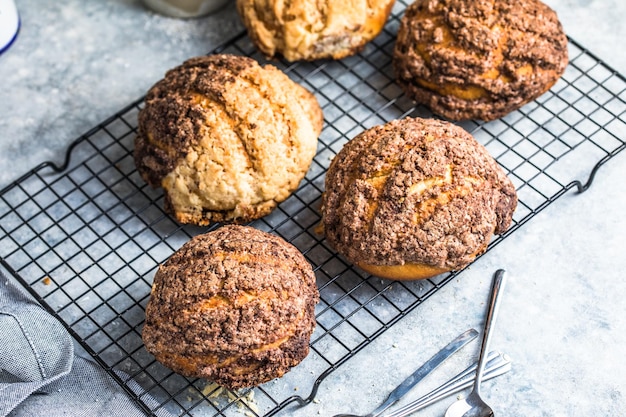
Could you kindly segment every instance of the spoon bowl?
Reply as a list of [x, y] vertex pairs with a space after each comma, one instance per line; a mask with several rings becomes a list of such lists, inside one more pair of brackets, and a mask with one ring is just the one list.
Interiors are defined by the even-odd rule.
[[445, 413], [445, 417], [493, 417], [494, 413], [492, 409], [480, 396], [480, 385], [485, 367], [485, 360], [487, 356], [489, 341], [490, 343], [491, 333], [500, 301], [501, 290], [505, 282], [504, 270], [500, 269], [495, 273], [491, 290], [490, 300], [487, 311], [487, 315], [484, 326], [484, 331], [474, 383], [472, 391], [466, 398], [458, 400], [449, 407]]
[[459, 416], [468, 417], [493, 417], [494, 413], [490, 406], [481, 398], [479, 394], [474, 391], [472, 391], [469, 396], [454, 403], [447, 409], [445, 417], [455, 417]]

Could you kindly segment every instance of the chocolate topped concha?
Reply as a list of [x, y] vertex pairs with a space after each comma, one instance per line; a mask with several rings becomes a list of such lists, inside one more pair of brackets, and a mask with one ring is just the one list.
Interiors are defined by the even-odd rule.
[[492, 235], [503, 233], [510, 225], [517, 201], [515, 188], [505, 173], [484, 147], [466, 131], [452, 123], [433, 119], [407, 118], [368, 129], [349, 141], [334, 158], [326, 174], [322, 209], [324, 234], [329, 243], [355, 265], [372, 274], [384, 278], [406, 280], [427, 278], [444, 272], [463, 268], [485, 251]]
[[388, 18], [395, 0], [349, 0], [320, 2], [316, 0], [293, 0], [288, 2], [279, 0], [236, 0], [237, 8], [250, 37], [259, 50], [268, 57], [282, 56], [289, 61], [324, 59], [340, 59], [358, 52], [381, 32]]
[[452, 120], [474, 119], [493, 120], [521, 107], [546, 92], [562, 75], [568, 63], [567, 38], [555, 12], [539, 0], [504, 0], [492, 1], [454, 0], [417, 0], [407, 7], [399, 28], [393, 58], [393, 65], [397, 80], [407, 94], [418, 102], [427, 105], [435, 113]]
[[146, 312], [146, 321], [141, 334], [146, 348], [160, 362], [174, 371], [188, 377], [206, 378], [230, 389], [255, 386], [281, 376], [303, 360], [308, 355], [310, 338], [315, 325], [314, 309], [319, 297], [312, 267], [297, 249], [279, 237], [247, 226], [228, 225], [206, 234], [194, 237], [171, 256], [156, 272]]
[[191, 59], [166, 73], [165, 77], [150, 89], [138, 117], [138, 134], [135, 141], [135, 164], [143, 179], [154, 187], [163, 187], [165, 195], [165, 210], [181, 222], [202, 225], [217, 222], [245, 223], [266, 215], [297, 188], [308, 169], [317, 149], [317, 139], [322, 129], [323, 119], [321, 108], [313, 95], [274, 66], [261, 66], [252, 58], [230, 55], [210, 55]]

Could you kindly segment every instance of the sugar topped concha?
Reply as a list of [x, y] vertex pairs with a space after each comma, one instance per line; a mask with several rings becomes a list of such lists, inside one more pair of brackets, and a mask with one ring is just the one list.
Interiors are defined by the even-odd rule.
[[262, 66], [253, 59], [241, 56], [220, 54], [193, 58], [172, 69], [150, 89], [138, 117], [138, 134], [135, 141], [135, 164], [143, 179], [154, 187], [162, 187], [165, 195], [165, 210], [182, 223], [205, 225], [215, 222], [245, 223], [268, 214], [295, 190], [305, 175], [317, 150], [317, 140], [322, 128], [323, 114], [315, 96], [272, 65]]
[[568, 41], [556, 13], [539, 0], [501, 0], [495, 1], [451, 0], [417, 0], [407, 7], [401, 21], [393, 54], [393, 63], [396, 79], [410, 97], [427, 106], [435, 113], [452, 120], [477, 119], [488, 121], [499, 118], [535, 99], [552, 87], [564, 72], [568, 62]]
[[322, 211], [322, 224], [326, 239], [340, 254], [365, 271], [383, 278], [402, 280], [422, 279], [467, 266], [480, 254], [485, 251], [493, 235], [503, 233], [510, 226], [517, 203], [516, 189], [504, 171], [491, 156], [485, 147], [479, 143], [464, 129], [449, 122], [432, 119], [406, 118], [368, 129], [355, 137], [344, 146], [332, 161], [326, 175]]
[[344, 0], [338, 1], [296, 0], [289, 1], [275, 0], [236, 0], [237, 8], [250, 37], [259, 50], [269, 57], [281, 56], [289, 61], [344, 58], [360, 51], [381, 32], [396, 0]]
[[231, 389], [255, 386], [282, 376], [308, 356], [310, 337], [315, 326], [314, 310], [319, 296], [312, 267], [296, 248], [278, 236], [248, 226], [227, 225], [210, 232], [194, 237], [173, 254], [156, 272], [149, 301], [146, 308], [146, 319], [142, 334], [146, 349], [164, 365], [185, 376], [204, 378]]

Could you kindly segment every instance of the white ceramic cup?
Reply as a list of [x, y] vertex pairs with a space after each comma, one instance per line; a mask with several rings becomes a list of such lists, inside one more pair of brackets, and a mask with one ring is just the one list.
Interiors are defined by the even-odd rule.
[[191, 18], [204, 16], [213, 12], [224, 6], [229, 0], [143, 0], [144, 4], [151, 9], [161, 14], [168, 16], [180, 18]]
[[20, 26], [20, 20], [14, 0], [0, 0], [0, 53], [4, 52], [12, 43], [14, 41]]

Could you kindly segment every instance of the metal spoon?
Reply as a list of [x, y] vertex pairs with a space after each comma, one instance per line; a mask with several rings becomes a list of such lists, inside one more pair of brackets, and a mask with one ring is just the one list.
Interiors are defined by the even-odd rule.
[[499, 295], [501, 290], [505, 283], [504, 270], [500, 269], [495, 274], [493, 281], [491, 292], [491, 297], [487, 312], [477, 369], [476, 377], [474, 381], [473, 389], [467, 398], [459, 400], [451, 405], [445, 413], [445, 417], [493, 417], [494, 413], [491, 407], [483, 401], [480, 395], [480, 386], [485, 366], [485, 359], [487, 355], [491, 332], [499, 304], [500, 299]]

